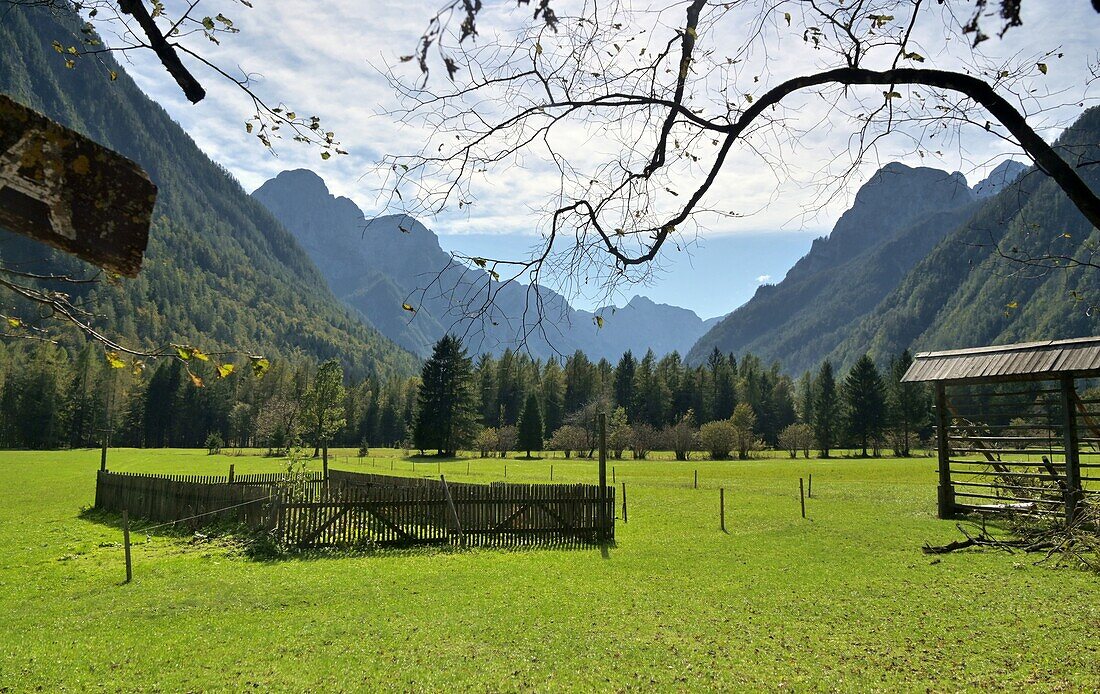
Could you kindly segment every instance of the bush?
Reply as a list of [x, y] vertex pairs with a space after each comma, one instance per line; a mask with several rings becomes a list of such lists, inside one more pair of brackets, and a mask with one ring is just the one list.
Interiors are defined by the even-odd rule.
[[809, 451], [813, 444], [814, 437], [812, 428], [806, 424], [791, 424], [783, 429], [779, 434], [778, 439], [778, 443], [781, 448], [786, 449], [792, 458], [796, 458], [799, 450], [803, 451], [805, 457], [809, 458]]
[[479, 452], [481, 458], [489, 458], [500, 448], [499, 431], [493, 427], [485, 427], [478, 435], [475, 440], [475, 447]]
[[730, 420], [720, 420], [704, 424], [700, 429], [699, 434], [700, 442], [703, 448], [710, 452], [712, 458], [716, 460], [723, 460], [728, 458], [731, 450], [735, 447], [738, 441], [738, 433], [736, 428]]
[[736, 441], [735, 446], [738, 451], [738, 457], [743, 460], [748, 458], [748, 451], [762, 449], [762, 443], [758, 442], [754, 434], [757, 418], [750, 405], [746, 403], [741, 403], [736, 406], [730, 419], [735, 431]]
[[679, 422], [664, 429], [661, 436], [664, 447], [674, 452], [676, 460], [685, 461], [689, 459], [690, 453], [697, 445], [699, 433], [694, 427], [694, 413], [690, 409]]
[[224, 444], [224, 442], [220, 434], [216, 432], [211, 432], [206, 439], [206, 446], [208, 450], [208, 455], [212, 455], [219, 454]]
[[360, 443], [358, 451], [358, 457], [361, 459], [367, 457], [369, 454], [369, 445], [366, 439], [363, 439]]
[[587, 434], [582, 427], [567, 424], [561, 427], [552, 434], [548, 447], [552, 450], [562, 451], [567, 460], [573, 452], [577, 452], [578, 456], [587, 450], [588, 440]]
[[639, 423], [630, 427], [630, 447], [635, 460], [644, 460], [650, 451], [658, 445], [659, 441], [659, 435], [655, 428], [648, 424], [644, 423]]

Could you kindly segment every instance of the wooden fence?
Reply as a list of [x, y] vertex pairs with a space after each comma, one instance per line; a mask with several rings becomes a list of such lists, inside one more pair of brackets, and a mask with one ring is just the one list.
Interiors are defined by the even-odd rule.
[[128, 511], [131, 518], [141, 518], [154, 522], [183, 521], [188, 528], [219, 521], [240, 522], [255, 527], [262, 527], [268, 517], [270, 501], [276, 493], [274, 485], [229, 484], [226, 477], [151, 475], [113, 472], [101, 470], [97, 474], [95, 508], [111, 512]]
[[[524, 544], [573, 544], [614, 541], [615, 487], [607, 487], [602, 501], [597, 485], [484, 484], [448, 483], [439, 480], [378, 475], [332, 470], [327, 481], [315, 475], [291, 497], [281, 486], [282, 476], [239, 476], [231, 484], [226, 477], [151, 475], [100, 471], [97, 479], [96, 508], [117, 512], [127, 510], [131, 517], [160, 522], [187, 520], [192, 526], [213, 521], [234, 521], [272, 530], [281, 543], [294, 547], [447, 544], [489, 546]], [[600, 526], [600, 503], [604, 503], [604, 527]]]

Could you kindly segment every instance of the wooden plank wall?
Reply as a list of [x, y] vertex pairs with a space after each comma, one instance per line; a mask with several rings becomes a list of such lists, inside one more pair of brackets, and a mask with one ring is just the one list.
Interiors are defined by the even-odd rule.
[[105, 471], [97, 471], [96, 508], [110, 512], [128, 511], [130, 517], [143, 519], [153, 522], [186, 521], [189, 528], [220, 521], [239, 522], [262, 528], [266, 518], [275, 491], [273, 486], [228, 484], [227, 479], [192, 476], [146, 475]]

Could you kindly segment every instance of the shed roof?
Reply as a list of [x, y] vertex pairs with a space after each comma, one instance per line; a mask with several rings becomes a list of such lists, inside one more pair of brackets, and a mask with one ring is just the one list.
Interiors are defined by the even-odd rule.
[[1024, 343], [966, 349], [918, 353], [902, 380], [906, 382], [933, 381], [962, 382], [985, 382], [1056, 379], [1062, 376], [1087, 377], [1100, 376], [1100, 336], [1082, 338]]

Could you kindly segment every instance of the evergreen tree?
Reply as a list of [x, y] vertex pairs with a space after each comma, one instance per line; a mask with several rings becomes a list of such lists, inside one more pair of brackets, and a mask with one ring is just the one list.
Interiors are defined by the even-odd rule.
[[634, 401], [634, 382], [636, 367], [636, 362], [631, 351], [627, 350], [620, 359], [615, 369], [614, 376], [614, 389], [613, 394], [615, 403], [626, 410], [632, 411]]
[[845, 380], [843, 389], [847, 430], [852, 437], [860, 442], [862, 450], [861, 455], [866, 457], [869, 443], [881, 435], [886, 423], [886, 390], [882, 377], [874, 363], [865, 353], [855, 363]]
[[907, 348], [895, 359], [891, 361], [890, 369], [891, 377], [889, 392], [889, 417], [891, 425], [896, 431], [895, 439], [898, 443], [895, 453], [902, 456], [910, 456], [910, 443], [915, 433], [926, 425], [929, 419], [930, 397], [926, 384], [917, 382], [909, 383], [902, 382], [902, 378], [914, 360]]
[[840, 413], [840, 404], [831, 362], [827, 359], [822, 365], [817, 378], [814, 399], [812, 424], [817, 447], [820, 451], [821, 457], [828, 458], [831, 450], [836, 443], [838, 418]]
[[551, 358], [547, 362], [543, 370], [541, 381], [543, 408], [544, 438], [549, 439], [554, 432], [563, 425], [564, 417], [564, 386], [561, 368], [556, 359]]
[[472, 363], [458, 337], [447, 334], [434, 345], [432, 355], [423, 366], [417, 400], [417, 410], [413, 436], [416, 447], [422, 450], [435, 448], [440, 456], [454, 457], [460, 447], [470, 443], [476, 434], [477, 425], [476, 394], [473, 382]]
[[543, 447], [543, 422], [537, 395], [532, 391], [528, 396], [518, 424], [518, 449], [526, 451], [527, 458], [531, 458], [531, 451], [541, 451]]

